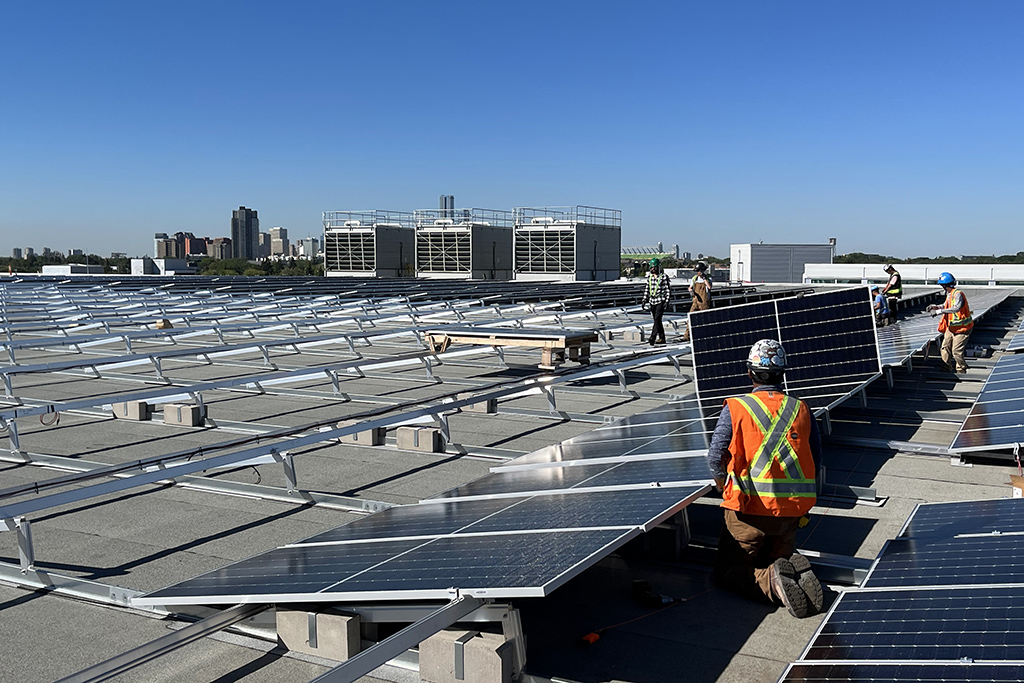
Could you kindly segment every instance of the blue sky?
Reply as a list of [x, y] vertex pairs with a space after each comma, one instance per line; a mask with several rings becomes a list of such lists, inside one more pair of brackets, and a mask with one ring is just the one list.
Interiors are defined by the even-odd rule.
[[446, 2], [365, 0], [358, 2], [31, 2], [0, 5], [0, 255], [17, 246], [150, 253], [153, 232], [189, 231], [211, 237], [228, 235], [231, 210], [243, 204], [259, 211], [262, 229], [284, 225], [293, 237], [319, 234], [322, 210], [434, 208], [440, 194], [455, 194], [457, 205], [489, 208], [585, 204], [623, 210], [623, 245], [679, 244], [684, 250], [726, 256], [729, 242], [823, 242], [837, 236], [840, 252], [867, 251], [899, 256], [1010, 253], [1024, 249], [1024, 3], [1014, 1], [828, 2]]

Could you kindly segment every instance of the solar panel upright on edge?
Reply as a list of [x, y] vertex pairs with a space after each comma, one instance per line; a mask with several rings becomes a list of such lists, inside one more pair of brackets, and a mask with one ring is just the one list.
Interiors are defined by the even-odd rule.
[[919, 683], [959, 683], [963, 682], [1018, 683], [1024, 679], [1024, 663], [1008, 664], [995, 664], [966, 662], [946, 663], [942, 662], [900, 663], [799, 662], [791, 665], [779, 683], [885, 683], [893, 681], [903, 681]]
[[992, 450], [1013, 448], [1017, 444], [1024, 443], [1024, 355], [1005, 355], [997, 361], [969, 413], [950, 446], [950, 450], [958, 452]]
[[710, 415], [717, 414], [724, 398], [749, 392], [751, 385], [744, 366], [750, 347], [758, 340], [768, 338], [780, 340], [786, 350], [789, 367], [784, 382], [788, 391], [808, 402], [812, 409], [823, 409], [840, 402], [881, 373], [871, 302], [865, 287], [857, 287], [837, 291], [690, 313], [690, 328], [695, 379], [701, 407]]

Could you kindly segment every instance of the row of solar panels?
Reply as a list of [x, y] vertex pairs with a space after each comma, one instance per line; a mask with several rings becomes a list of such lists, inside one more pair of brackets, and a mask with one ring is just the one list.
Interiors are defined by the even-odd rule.
[[637, 415], [493, 468], [490, 475], [418, 504], [390, 509], [290, 546], [283, 547], [140, 598], [137, 604], [200, 604], [250, 602], [303, 602], [366, 599], [427, 599], [449, 597], [455, 592], [493, 597], [542, 596], [622, 544], [676, 512], [709, 489], [710, 473], [705, 459], [710, 426], [703, 419], [719, 412], [723, 397], [749, 391], [744, 362], [749, 345], [763, 336], [781, 337], [792, 348], [794, 392], [799, 396], [810, 395], [813, 407], [826, 407], [843, 399], [880, 374], [871, 307], [863, 287], [777, 302], [759, 303], [693, 315], [694, 361], [703, 394], [698, 402], [678, 402]]
[[1024, 498], [964, 502], [920, 504], [899, 536], [885, 545], [860, 589], [841, 593], [798, 662], [791, 664], [782, 681], [944, 681], [949, 680], [1024, 681], [1024, 603], [1020, 600], [1024, 586]]

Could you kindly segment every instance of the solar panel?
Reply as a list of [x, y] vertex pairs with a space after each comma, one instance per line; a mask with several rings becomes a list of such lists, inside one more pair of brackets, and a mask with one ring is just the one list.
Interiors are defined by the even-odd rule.
[[283, 547], [132, 600], [136, 604], [231, 604], [241, 602], [304, 602], [373, 599], [449, 599], [457, 589], [465, 594], [478, 594], [490, 597], [542, 597], [586, 567], [588, 558], [607, 554], [639, 532], [634, 529], [607, 529], [572, 532], [561, 532], [451, 536], [414, 540]]
[[965, 662], [947, 663], [929, 663], [925, 662], [876, 664], [870, 663], [826, 663], [801, 662], [791, 665], [781, 680], [781, 683], [883, 683], [889, 681], [913, 681], [921, 683], [953, 683], [962, 682], [1017, 683], [1024, 679], [1024, 664], [998, 664]]
[[1024, 441], [1024, 355], [1005, 355], [997, 361], [969, 413], [950, 446], [950, 450], [961, 452], [1012, 448]]
[[500, 469], [496, 472], [442, 494], [438, 498], [459, 498], [473, 496], [513, 495], [518, 492], [533, 492], [564, 489], [572, 487], [624, 486], [702, 480], [710, 481], [711, 477], [706, 458], [702, 456], [693, 456], [685, 458], [587, 465], [566, 468], [554, 467], [504, 471]]
[[787, 391], [807, 402], [813, 410], [833, 406], [879, 375], [881, 371], [870, 299], [865, 288], [857, 287], [830, 292], [691, 313], [690, 324], [695, 378], [700, 404], [711, 414], [719, 410], [724, 398], [748, 393], [751, 385], [745, 370], [745, 362], [750, 348], [758, 339], [769, 338], [778, 339], [785, 346], [789, 368], [783, 381]]
[[940, 503], [920, 504], [912, 514], [903, 535], [916, 538], [929, 537], [940, 537], [951, 538], [961, 534], [1004, 533], [1017, 533], [1024, 532], [1024, 499], [1016, 498]]
[[1021, 351], [1024, 350], [1024, 333], [1018, 333], [1011, 339], [1008, 345], [1007, 350], [1013, 352]]
[[851, 591], [841, 594], [819, 631], [803, 655], [806, 660], [941, 660], [954, 661], [963, 659], [998, 661], [1003, 660], [1024, 661], [1024, 602], [1019, 600], [1021, 588], [986, 587], [872, 591]]
[[929, 586], [940, 586], [1024, 583], [1024, 535], [1016, 534], [989, 535], [952, 538], [900, 538], [888, 542], [862, 586], [870, 588]]

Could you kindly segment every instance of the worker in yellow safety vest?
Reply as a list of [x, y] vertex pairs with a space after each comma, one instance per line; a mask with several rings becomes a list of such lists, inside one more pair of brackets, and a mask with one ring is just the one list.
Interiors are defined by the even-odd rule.
[[966, 374], [968, 368], [965, 361], [965, 352], [968, 340], [974, 325], [970, 307], [966, 295], [956, 287], [957, 283], [953, 275], [947, 272], [942, 272], [936, 281], [945, 290], [946, 296], [943, 306], [931, 305], [927, 307], [933, 317], [942, 315], [937, 329], [944, 334], [941, 349], [942, 369]]
[[782, 384], [787, 365], [785, 350], [777, 340], [762, 339], [750, 349], [746, 366], [753, 388], [751, 393], [726, 400], [712, 437], [707, 459], [718, 490], [722, 493], [724, 522], [716, 560], [715, 579], [722, 586], [756, 599], [765, 599], [785, 606], [794, 617], [805, 617], [822, 610], [823, 591], [806, 558], [796, 551], [796, 534], [802, 518], [815, 505], [821, 450], [820, 433], [806, 403], [785, 393]]

